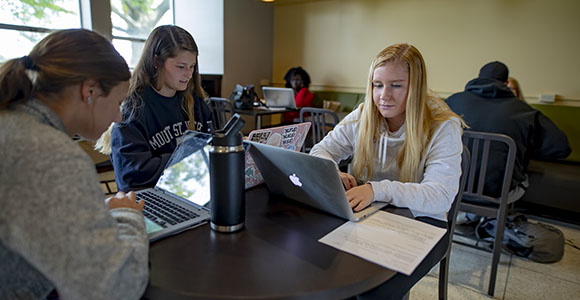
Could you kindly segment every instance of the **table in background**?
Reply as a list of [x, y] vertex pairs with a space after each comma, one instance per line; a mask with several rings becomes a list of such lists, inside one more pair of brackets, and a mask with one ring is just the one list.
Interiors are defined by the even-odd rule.
[[255, 123], [256, 129], [262, 129], [262, 116], [266, 115], [281, 114], [288, 112], [294, 112], [299, 111], [299, 109], [279, 108], [281, 109], [276, 108], [256, 107], [255, 108], [246, 110], [238, 109], [234, 109], [234, 112], [243, 115], [253, 116], [255, 119]]
[[[270, 194], [264, 184], [246, 192], [246, 217], [245, 228], [241, 231], [229, 234], [216, 233], [206, 224], [154, 243], [150, 246], [150, 279], [145, 298], [150, 299], [336, 299], [344, 299], [371, 289], [391, 278], [396, 272], [382, 267], [318, 242], [319, 239], [345, 222], [340, 219], [278, 196]], [[391, 207], [387, 210], [410, 217], [409, 210]]]

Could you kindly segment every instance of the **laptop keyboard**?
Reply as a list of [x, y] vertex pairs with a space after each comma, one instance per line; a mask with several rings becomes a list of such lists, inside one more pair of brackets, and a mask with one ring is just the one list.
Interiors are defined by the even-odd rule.
[[143, 211], [143, 216], [165, 228], [194, 218], [200, 215], [191, 210], [175, 204], [151, 192], [145, 192], [137, 194], [137, 199], [141, 199], [145, 200], [145, 205]]

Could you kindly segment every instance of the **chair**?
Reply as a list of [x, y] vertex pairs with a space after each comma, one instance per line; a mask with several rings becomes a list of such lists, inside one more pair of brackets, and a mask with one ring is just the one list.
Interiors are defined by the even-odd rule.
[[101, 153], [94, 149], [94, 143], [90, 141], [80, 138], [79, 137], [76, 141], [79, 146], [89, 155], [95, 164], [95, 168], [99, 177], [101, 186], [103, 191], [106, 195], [112, 195], [116, 193], [117, 189], [115, 184], [114, 169], [111, 161], [108, 156]]
[[[481, 132], [465, 130], [463, 134], [463, 143], [467, 146], [471, 153], [470, 167], [465, 188], [459, 208], [459, 210], [476, 214], [480, 216], [493, 217], [497, 219], [497, 228], [492, 250], [493, 251], [488, 295], [493, 296], [494, 292], [498, 265], [501, 253], [503, 236], [508, 205], [510, 201], [516, 201], [508, 198], [517, 149], [514, 140], [506, 135], [501, 134]], [[505, 157], [505, 164], [503, 170], [503, 175], [497, 183], [500, 185], [500, 192], [499, 196], [489, 195], [484, 189], [484, 183], [487, 175], [489, 155], [493, 143], [493, 149], [504, 149]], [[474, 247], [471, 245], [459, 242], [457, 243]]]
[[229, 120], [228, 115], [229, 114], [231, 115], [234, 111], [233, 104], [227, 98], [210, 97], [210, 107], [212, 108], [216, 124], [214, 124], [215, 129], [221, 129], [227, 122]]
[[[309, 107], [303, 107], [300, 111], [299, 119], [301, 123], [307, 121], [306, 117], [309, 113], [310, 117], [311, 127], [310, 131], [312, 138], [312, 146], [322, 140], [326, 134], [328, 129], [332, 130], [339, 122], [339, 119], [336, 113], [328, 109], [317, 108]], [[311, 148], [304, 145], [304, 152], [309, 152]]]
[[449, 243], [447, 251], [440, 262], [439, 275], [439, 300], [446, 300], [448, 293], [448, 279], [450, 258], [451, 248], [453, 240], [453, 235], [455, 227], [457, 214], [458, 214], [459, 208], [466, 182], [469, 170], [470, 156], [470, 150], [464, 145], [463, 149], [461, 165], [462, 173], [460, 177], [458, 192], [447, 215], [449, 236]]

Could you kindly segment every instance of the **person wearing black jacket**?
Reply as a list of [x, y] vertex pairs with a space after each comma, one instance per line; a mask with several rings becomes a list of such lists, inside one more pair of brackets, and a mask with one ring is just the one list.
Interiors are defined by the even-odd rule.
[[182, 136], [186, 130], [209, 132], [214, 121], [212, 111], [203, 99], [208, 98], [202, 88], [197, 58], [198, 48], [193, 38], [186, 30], [174, 25], [164, 25], [153, 30], [145, 44], [142, 56], [133, 73], [128, 97], [122, 105], [122, 122], [110, 126], [110, 136], [103, 135], [96, 146], [101, 152], [109, 154], [114, 168], [117, 187], [121, 191], [127, 191], [153, 187], [161, 175], [169, 159], [177, 145], [178, 138]]
[[[465, 91], [451, 95], [446, 101], [450, 108], [464, 119], [470, 130], [504, 134], [510, 136], [515, 142], [517, 150], [515, 163], [510, 190], [510, 198], [515, 201], [523, 196], [528, 185], [526, 170], [530, 159], [550, 160], [567, 158], [571, 151], [566, 135], [546, 116], [523, 101], [519, 100], [506, 85], [509, 72], [506, 65], [498, 61], [494, 61], [483, 66], [480, 70], [479, 76], [466, 84]], [[489, 157], [490, 165], [484, 190], [493, 195], [499, 195], [500, 187], [496, 179], [502, 176], [506, 153], [502, 153], [502, 149], [492, 149], [493, 153]]]

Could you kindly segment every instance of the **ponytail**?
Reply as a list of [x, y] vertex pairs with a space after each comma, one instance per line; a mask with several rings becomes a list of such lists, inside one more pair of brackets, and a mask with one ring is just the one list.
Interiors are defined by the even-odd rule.
[[31, 58], [27, 56], [10, 60], [3, 63], [0, 67], [0, 110], [6, 109], [10, 104], [21, 103], [28, 101], [33, 93], [34, 81], [37, 74], [37, 69], [34, 65]]

